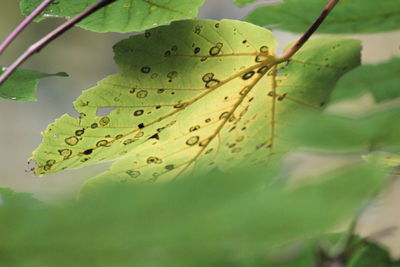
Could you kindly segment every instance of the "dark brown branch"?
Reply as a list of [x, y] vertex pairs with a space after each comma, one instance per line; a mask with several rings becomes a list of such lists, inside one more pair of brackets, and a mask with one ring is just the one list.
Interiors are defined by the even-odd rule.
[[324, 21], [336, 5], [340, 0], [330, 0], [326, 7], [323, 10], [317, 19], [293, 46], [286, 51], [283, 55], [277, 58], [278, 63], [286, 61], [290, 59], [308, 40], [311, 37]]
[[34, 54], [37, 53], [48, 44], [55, 39], [71, 28], [82, 20], [87, 17], [101, 8], [106, 6], [118, 0], [101, 0], [96, 4], [90, 7], [74, 18], [68, 21], [57, 28], [28, 48], [21, 56], [17, 58], [15, 62], [9, 67], [6, 70], [0, 77], [0, 85], [9, 78], [10, 75], [22, 64], [30, 57]]
[[4, 51], [11, 43], [37, 16], [49, 5], [54, 1], [52, 0], [44, 0], [31, 14], [22, 21], [20, 25], [17, 26], [14, 30], [4, 41], [0, 46], [0, 56]]

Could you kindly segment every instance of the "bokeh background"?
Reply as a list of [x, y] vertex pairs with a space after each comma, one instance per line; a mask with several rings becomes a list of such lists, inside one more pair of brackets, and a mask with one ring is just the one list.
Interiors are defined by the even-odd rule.
[[[17, 103], [0, 99], [0, 187], [8, 187], [18, 192], [27, 192], [32, 193], [38, 198], [45, 201], [54, 201], [74, 198], [81, 185], [85, 180], [106, 169], [109, 164], [101, 164], [77, 170], [70, 170], [40, 178], [36, 177], [31, 173], [26, 171], [30, 168], [27, 163], [32, 151], [41, 143], [41, 133], [46, 126], [64, 113], [74, 114], [71, 103], [80, 95], [82, 90], [89, 88], [95, 85], [98, 80], [118, 71], [113, 59], [112, 45], [130, 34], [107, 33], [103, 34], [93, 33], [77, 28], [73, 28], [29, 60], [23, 67], [49, 73], [64, 71], [69, 74], [70, 78], [48, 78], [41, 81], [38, 92], [38, 102], [24, 103]], [[365, 235], [384, 229], [394, 230], [390, 234], [380, 237], [381, 241], [390, 247], [394, 255], [400, 255], [400, 234], [396, 227], [400, 227], [400, 212], [398, 206], [400, 202], [400, 182], [394, 182], [390, 187], [363, 217], [359, 226], [359, 231]], [[394, 56], [400, 56], [400, 31], [394, 32], [366, 35], [350, 35], [346, 37], [361, 39], [363, 46], [363, 63], [377, 63], [385, 61]], [[44, 20], [39, 24], [32, 24], [12, 45], [0, 58], [0, 65], [7, 66], [27, 47], [61, 23], [61, 19]], [[234, 5], [232, 0], [208, 0], [200, 10], [200, 18], [219, 19], [227, 18], [234, 19], [242, 19], [256, 4], [243, 8], [239, 8]], [[0, 41], [4, 39], [23, 18], [20, 14], [17, 0], [0, 0]], [[289, 42], [298, 36], [294, 34], [276, 31], [275, 34], [280, 44], [281, 49]], [[309, 167], [324, 165], [327, 161], [318, 157], [308, 161]], [[355, 111], [364, 108], [362, 104], [355, 107]]]

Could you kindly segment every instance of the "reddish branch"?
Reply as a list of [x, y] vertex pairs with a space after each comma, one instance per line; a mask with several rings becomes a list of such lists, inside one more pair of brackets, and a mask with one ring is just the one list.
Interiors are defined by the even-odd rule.
[[34, 54], [38, 52], [44, 47], [52, 41], [74, 26], [76, 24], [101, 8], [106, 6], [118, 0], [102, 0], [90, 7], [74, 18], [68, 21], [57, 28], [51, 32], [34, 44], [27, 49], [21, 56], [17, 58], [15, 62], [9, 67], [6, 70], [0, 77], [0, 85], [7, 80], [10, 75], [23, 63], [30, 57]]
[[289, 49], [281, 56], [277, 58], [278, 63], [279, 62], [283, 62], [289, 60], [308, 40], [320, 26], [324, 21], [336, 5], [340, 0], [330, 0], [326, 7], [323, 10], [317, 19], [293, 46]]
[[13, 32], [6, 38], [4, 42], [0, 44], [0, 56], [4, 51], [10, 44], [36, 17], [49, 5], [54, 1], [52, 0], [44, 0], [29, 16], [25, 18], [17, 28], [15, 28]]

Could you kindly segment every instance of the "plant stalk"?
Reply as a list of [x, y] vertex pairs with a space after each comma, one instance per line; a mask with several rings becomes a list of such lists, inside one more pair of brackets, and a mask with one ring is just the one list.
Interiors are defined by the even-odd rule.
[[284, 62], [289, 60], [293, 55], [297, 53], [315, 32], [325, 20], [340, 0], [330, 0], [326, 7], [323, 10], [319, 16], [315, 21], [301, 37], [297, 42], [282, 55], [276, 59], [278, 64], [279, 63]]
[[12, 32], [0, 45], [0, 55], [2, 54], [7, 47], [11, 44], [13, 40], [15, 40], [20, 33], [39, 15], [43, 10], [53, 2], [53, 0], [44, 0], [34, 11], [19, 24], [17, 28], [15, 28]]
[[90, 7], [72, 19], [66, 22], [29, 47], [24, 53], [17, 58], [11, 66], [7, 68], [5, 72], [0, 76], [0, 85], [7, 80], [14, 71], [29, 58], [34, 54], [37, 53], [48, 44], [55, 39], [71, 28], [82, 20], [98, 10], [118, 0], [102, 0]]

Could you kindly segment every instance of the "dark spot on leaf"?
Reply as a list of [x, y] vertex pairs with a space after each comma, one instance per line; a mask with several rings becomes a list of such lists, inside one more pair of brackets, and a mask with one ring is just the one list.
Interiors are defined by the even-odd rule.
[[65, 143], [71, 146], [75, 146], [79, 141], [79, 140], [76, 136], [72, 136], [70, 137], [69, 137], [65, 139]]
[[170, 165], [166, 165], [165, 168], [165, 169], [170, 170], [172, 170], [176, 167], [172, 164], [168, 164]]
[[198, 143], [200, 138], [199, 136], [193, 136], [189, 138], [186, 142], [187, 145], [192, 146]]
[[256, 73], [254, 71], [250, 71], [246, 73], [242, 76], [242, 78], [243, 80], [247, 80], [251, 78]]
[[84, 129], [79, 129], [81, 130], [76, 130], [75, 133], [76, 136], [80, 136], [84, 134]]
[[150, 67], [146, 66], [145, 66], [141, 68], [141, 72], [146, 74], [150, 73], [151, 69]]
[[109, 142], [106, 140], [101, 140], [96, 143], [96, 147], [103, 147], [107, 146]]
[[93, 150], [94, 149], [88, 149], [83, 152], [84, 155], [88, 155], [92, 154]]
[[134, 116], [141, 116], [144, 112], [144, 110], [137, 110], [134, 112]]
[[129, 170], [125, 172], [128, 174], [126, 175], [128, 175], [132, 178], [138, 178], [136, 177], [140, 176], [141, 173], [139, 171], [135, 170]]

